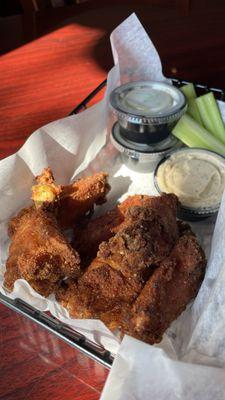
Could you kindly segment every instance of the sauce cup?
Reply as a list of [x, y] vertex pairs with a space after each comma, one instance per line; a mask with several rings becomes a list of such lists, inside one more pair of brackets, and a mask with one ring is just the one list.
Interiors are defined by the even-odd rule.
[[136, 171], [153, 171], [158, 161], [172, 150], [181, 146], [181, 144], [171, 133], [174, 126], [187, 109], [186, 99], [182, 92], [177, 88], [164, 82], [142, 81], [126, 83], [114, 89], [110, 96], [110, 104], [117, 119], [112, 129], [111, 140], [113, 144], [121, 154], [122, 160], [128, 167]]
[[138, 143], [150, 144], [159, 142], [165, 139], [171, 132], [174, 126], [187, 109], [187, 105], [185, 97], [181, 91], [177, 88], [164, 82], [144, 81], [137, 81], [122, 85], [113, 90], [110, 96], [110, 104], [117, 117], [121, 134], [126, 139]]
[[178, 213], [178, 217], [184, 220], [193, 221], [198, 221], [213, 216], [218, 212], [223, 192], [225, 188], [225, 158], [217, 153], [208, 150], [196, 148], [184, 148], [171, 152], [168, 156], [163, 158], [158, 164], [154, 172], [154, 184], [156, 189], [160, 194], [164, 192], [176, 194], [180, 201], [180, 208]]

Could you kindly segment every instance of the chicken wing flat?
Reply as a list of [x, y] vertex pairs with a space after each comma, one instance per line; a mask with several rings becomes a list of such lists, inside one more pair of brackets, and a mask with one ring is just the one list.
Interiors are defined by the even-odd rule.
[[66, 239], [59, 229], [54, 216], [50, 213], [45, 212], [42, 210], [31, 207], [20, 212], [18, 216], [13, 219], [9, 229], [12, 241], [9, 250], [9, 256], [6, 264], [6, 268], [4, 285], [8, 290], [12, 290], [16, 279], [23, 278], [29, 282], [32, 287], [42, 295], [47, 296], [53, 291], [58, 284], [60, 280], [67, 276], [77, 277], [80, 273], [80, 258], [77, 252], [71, 247]]
[[124, 318], [125, 331], [135, 337], [145, 341], [151, 344], [160, 342], [165, 331], [169, 326], [185, 309], [188, 303], [196, 296], [204, 276], [206, 261], [204, 253], [199, 245], [195, 236], [186, 230], [187, 233], [180, 237], [171, 253], [160, 265], [153, 273], [144, 287], [141, 293], [132, 306], [131, 317], [129, 322]]
[[93, 209], [94, 205], [101, 204], [106, 201], [106, 196], [110, 188], [107, 179], [108, 175], [103, 172], [97, 173], [91, 176], [80, 179], [71, 184], [66, 186], [56, 185], [51, 171], [48, 167], [36, 179], [37, 184], [32, 187], [32, 198], [37, 208], [46, 209], [50, 211], [54, 211], [60, 226], [65, 229], [73, 226], [74, 222]]
[[103, 204], [106, 200], [106, 196], [110, 188], [110, 187], [107, 181], [108, 174], [101, 172], [88, 177], [77, 180], [73, 184], [63, 187], [61, 197], [59, 210], [57, 218], [60, 224], [63, 228], [67, 228], [73, 226], [74, 222], [85, 215], [87, 212], [92, 211], [95, 204], [98, 205]]
[[91, 261], [96, 255], [100, 244], [104, 241], [108, 240], [121, 228], [121, 224], [124, 223], [126, 212], [133, 206], [138, 206], [142, 207], [147, 206], [152, 209], [154, 209], [168, 220], [166, 222], [170, 227], [170, 231], [176, 240], [177, 235], [177, 228], [174, 223], [176, 215], [178, 203], [176, 196], [172, 194], [164, 194], [159, 197], [144, 195], [136, 195], [130, 196], [124, 201], [113, 209], [108, 212], [104, 215], [79, 225], [77, 224], [74, 229], [74, 237], [72, 245], [78, 250], [84, 265]]
[[[108, 325], [111, 329], [120, 324], [120, 315], [123, 310], [137, 298], [150, 274], [151, 274], [158, 263], [169, 254], [178, 236], [175, 214], [173, 218], [174, 222], [172, 228], [172, 222], [169, 217], [170, 224], [167, 223], [166, 212], [161, 213], [154, 209], [145, 205], [145, 206], [135, 206], [128, 208], [123, 222], [115, 235], [107, 241], [102, 243], [99, 248], [97, 256], [80, 279], [77, 284], [69, 282], [68, 286], [58, 291], [57, 298], [61, 303], [67, 306], [71, 316], [78, 318], [99, 318]], [[171, 207], [167, 206], [169, 215]]]

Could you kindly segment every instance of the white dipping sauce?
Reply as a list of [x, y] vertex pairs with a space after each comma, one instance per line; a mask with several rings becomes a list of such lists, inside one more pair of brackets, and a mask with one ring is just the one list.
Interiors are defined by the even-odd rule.
[[158, 113], [169, 110], [173, 106], [174, 98], [170, 94], [165, 92], [161, 90], [157, 90], [153, 88], [149, 89], [150, 88], [138, 88], [130, 91], [126, 95], [121, 103], [125, 106], [132, 109], [145, 112]]
[[176, 194], [182, 205], [195, 208], [208, 207], [216, 206], [220, 203], [225, 186], [225, 160], [220, 156], [208, 151], [193, 149], [187, 149], [173, 154], [164, 162], [159, 167], [157, 173], [157, 182], [160, 189], [163, 192]]

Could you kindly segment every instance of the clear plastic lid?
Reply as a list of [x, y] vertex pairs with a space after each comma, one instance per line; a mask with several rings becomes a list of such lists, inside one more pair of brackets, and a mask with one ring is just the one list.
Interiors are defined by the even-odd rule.
[[161, 124], [175, 121], [180, 118], [186, 109], [186, 102], [185, 97], [180, 90], [173, 86], [162, 82], [142, 81], [140, 82], [131, 82], [118, 87], [111, 93], [110, 100], [111, 105], [119, 119], [125, 119], [130, 122], [138, 124]]

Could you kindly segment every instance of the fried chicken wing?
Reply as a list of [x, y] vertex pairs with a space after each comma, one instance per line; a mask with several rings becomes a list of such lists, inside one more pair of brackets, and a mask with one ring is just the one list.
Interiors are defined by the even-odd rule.
[[16, 217], [12, 221], [9, 229], [12, 241], [9, 250], [9, 256], [6, 264], [6, 268], [4, 286], [11, 291], [16, 279], [23, 278], [28, 281], [33, 288], [40, 293], [46, 296], [52, 292], [61, 279], [67, 276], [77, 277], [80, 273], [80, 258], [77, 252], [71, 247], [66, 239], [59, 229], [54, 216], [50, 213], [44, 212], [43, 210], [30, 207], [24, 210]]
[[[195, 297], [203, 279], [206, 262], [204, 253], [188, 225], [176, 220], [176, 209], [178, 204], [175, 196], [164, 195], [160, 197], [130, 197], [123, 203], [104, 216], [90, 222], [88, 226], [94, 236], [94, 225], [99, 229], [104, 218], [108, 223], [102, 235], [109, 235], [109, 229], [114, 235], [106, 241], [100, 244], [97, 255], [78, 282], [68, 281], [58, 290], [57, 298], [69, 311], [71, 316], [77, 318], [99, 318], [111, 329], [120, 328], [122, 333], [126, 333], [152, 344], [160, 341], [165, 331], [174, 319], [178, 317], [190, 301]], [[93, 246], [94, 237], [88, 234]], [[137, 202], [137, 206], [132, 205]]]
[[20, 210], [18, 214], [14, 217], [12, 217], [8, 224], [8, 233], [9, 237], [12, 237], [16, 232], [16, 231], [20, 224], [21, 219], [27, 214], [31, 213], [34, 208], [33, 206], [29, 206], [31, 207], [22, 208], [24, 209]]
[[[164, 194], [158, 197], [143, 195], [131, 196], [101, 217], [91, 219], [86, 215], [91, 212], [95, 204], [103, 204], [110, 187], [107, 181], [107, 174], [101, 172], [90, 177], [83, 178], [67, 186], [56, 185], [51, 169], [47, 168], [36, 179], [36, 184], [32, 189], [33, 206], [24, 209], [9, 222], [9, 233], [11, 240], [6, 268], [4, 286], [11, 291], [17, 279], [23, 278], [39, 293], [46, 296], [54, 292], [58, 301], [68, 310], [72, 318], [99, 318], [112, 330], [119, 328], [122, 334], [126, 333], [152, 344], [159, 342], [172, 321], [177, 318], [197, 292], [203, 279], [206, 261], [204, 254], [189, 226], [182, 222], [176, 220], [177, 209], [179, 205], [177, 197], [172, 194]], [[60, 229], [72, 227], [76, 222], [72, 248]]]
[[50, 211], [54, 211], [59, 224], [63, 228], [70, 228], [76, 220], [82, 217], [88, 212], [92, 210], [95, 204], [97, 205], [105, 202], [107, 193], [110, 189], [107, 179], [108, 175], [103, 172], [97, 173], [94, 175], [80, 179], [69, 185], [63, 186], [55, 184], [54, 178], [50, 167], [43, 170], [41, 175], [36, 177], [37, 184], [32, 187], [32, 198], [37, 208], [41, 208]]
[[130, 196], [124, 201], [108, 212], [104, 215], [79, 225], [77, 224], [74, 229], [74, 237], [72, 245], [78, 250], [84, 265], [87, 265], [96, 255], [100, 244], [104, 241], [106, 241], [112, 237], [121, 227], [121, 225], [124, 221], [127, 210], [133, 206], [147, 206], [155, 210], [167, 219], [168, 228], [169, 228], [172, 235], [174, 235], [174, 240], [177, 236], [177, 229], [174, 223], [178, 204], [177, 198], [172, 194], [164, 194], [160, 197], [144, 195], [136, 195]]
[[110, 311], [110, 315], [115, 308], [121, 309], [121, 304], [131, 303], [136, 298], [137, 294], [141, 289], [141, 284], [136, 281], [129, 282], [123, 275], [121, 272], [113, 269], [110, 265], [99, 259], [95, 259], [88, 268], [88, 273], [84, 274], [78, 282], [70, 279], [62, 282], [56, 293], [56, 298], [62, 305], [68, 309], [71, 317], [78, 318], [100, 318], [104, 323], [104, 314]]
[[170, 231], [172, 222], [168, 224], [164, 214], [159, 213], [154, 209], [146, 206], [134, 206], [129, 208], [125, 214], [124, 220], [115, 236], [100, 245], [97, 256], [80, 279], [77, 284], [69, 283], [67, 288], [61, 289], [57, 294], [57, 298], [64, 306], [66, 298], [66, 305], [71, 315], [77, 318], [99, 318], [108, 325], [111, 329], [120, 325], [120, 316], [122, 311], [137, 298], [146, 281], [158, 263], [169, 254], [173, 246], [178, 235], [176, 219], [174, 215], [173, 233]]
[[173, 230], [168, 223], [165, 214], [158, 213], [157, 210], [148, 206], [133, 206], [128, 209], [124, 220], [115, 236], [111, 238], [108, 242], [103, 242], [100, 246], [97, 256], [110, 263], [114, 269], [121, 270], [124, 276], [130, 279], [135, 274], [136, 279], [142, 279], [142, 276], [145, 272], [147, 266], [156, 265], [165, 257], [169, 254], [178, 236], [177, 226], [175, 216]]
[[171, 323], [174, 320], [184, 311], [187, 305], [196, 295], [203, 279], [206, 263], [205, 256], [195, 237], [190, 230], [180, 237], [171, 253], [152, 274], [136, 301], [134, 303], [132, 308], [130, 321], [124, 319], [125, 331], [134, 336], [151, 344], [160, 342], [164, 333]]
[[104, 215], [89, 221], [85, 220], [74, 226], [73, 233], [73, 238], [72, 245], [80, 254], [83, 266], [88, 266], [92, 260], [96, 257], [99, 246], [102, 242], [108, 240], [114, 235], [113, 228], [119, 226], [124, 220], [123, 214], [119, 210], [117, 206], [116, 208], [108, 212]]
[[63, 187], [61, 197], [59, 209], [57, 218], [60, 225], [64, 228], [71, 227], [76, 220], [84, 216], [88, 212], [92, 210], [95, 204], [98, 205], [103, 204], [106, 200], [106, 196], [110, 188], [110, 187], [107, 181], [108, 174], [101, 172], [88, 177], [77, 180], [73, 184], [69, 185]]

